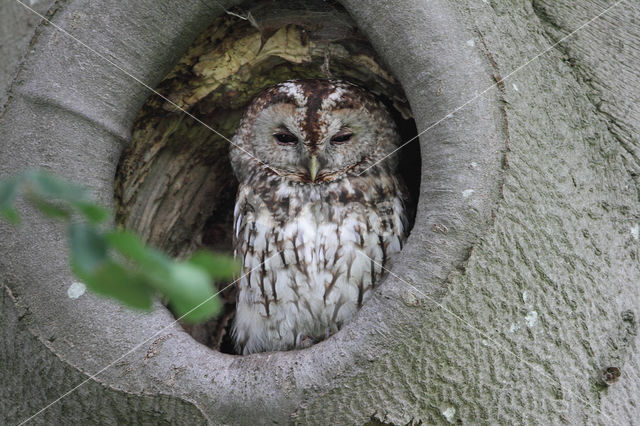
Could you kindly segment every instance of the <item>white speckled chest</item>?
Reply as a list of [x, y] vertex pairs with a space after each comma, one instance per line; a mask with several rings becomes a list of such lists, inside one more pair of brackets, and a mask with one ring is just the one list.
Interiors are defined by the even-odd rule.
[[380, 265], [385, 265], [391, 256], [400, 251], [406, 235], [407, 219], [403, 202], [404, 194], [397, 180], [391, 176], [375, 176], [375, 184], [371, 183], [372, 176], [350, 177], [323, 184], [305, 184], [288, 182], [277, 176], [256, 175], [240, 185], [234, 213], [234, 245], [236, 257], [242, 261], [243, 270], [238, 285], [237, 309], [233, 332], [239, 350], [246, 353], [302, 347], [310, 341], [318, 341], [335, 332], [354, 316], [382, 278], [383, 270]]

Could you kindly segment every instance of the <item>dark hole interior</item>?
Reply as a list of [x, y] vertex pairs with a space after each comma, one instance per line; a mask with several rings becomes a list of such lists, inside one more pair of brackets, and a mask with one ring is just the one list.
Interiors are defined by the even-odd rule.
[[[248, 102], [262, 89], [282, 81], [298, 78], [336, 78], [356, 83], [374, 93], [389, 109], [399, 129], [403, 143], [416, 136], [416, 127], [402, 87], [385, 68], [383, 62], [343, 8], [336, 3], [316, 0], [305, 2], [277, 1], [251, 1], [218, 18], [195, 42], [175, 67], [157, 88], [159, 92], [230, 140]], [[116, 178], [116, 219], [119, 224], [139, 232], [149, 243], [179, 258], [187, 256], [197, 248], [206, 247], [218, 252], [231, 253], [234, 203], [238, 183], [233, 176], [228, 157], [228, 141], [157, 96], [153, 94], [142, 108], [134, 124], [131, 145], [122, 156]], [[197, 341], [221, 352], [234, 353], [229, 331], [235, 309], [235, 287], [231, 286], [220, 294], [225, 304], [223, 315], [204, 324], [183, 326]], [[410, 192], [410, 227], [413, 223], [419, 190], [421, 165], [418, 139], [401, 148], [399, 170]], [[216, 283], [221, 291], [230, 283]]]

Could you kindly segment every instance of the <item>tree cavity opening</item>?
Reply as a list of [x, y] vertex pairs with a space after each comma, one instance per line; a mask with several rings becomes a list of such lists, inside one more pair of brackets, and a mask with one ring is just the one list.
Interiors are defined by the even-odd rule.
[[[203, 247], [232, 254], [233, 207], [238, 183], [234, 178], [228, 156], [229, 144], [245, 108], [254, 96], [267, 87], [285, 80], [307, 78], [331, 78], [349, 81], [367, 89], [385, 103], [397, 124], [403, 143], [415, 137], [416, 128], [409, 105], [401, 85], [386, 69], [383, 61], [348, 14], [338, 3], [315, 0], [310, 2], [272, 1], [251, 1], [220, 16], [198, 38], [156, 89], [171, 102], [156, 95], [150, 96], [138, 114], [132, 129], [132, 142], [120, 159], [115, 183], [116, 223], [140, 233], [147, 242], [179, 258]], [[221, 352], [234, 353], [229, 331], [235, 310], [235, 287], [231, 286], [220, 294], [226, 306], [221, 316], [204, 324], [183, 327], [199, 342]], [[421, 164], [418, 139], [400, 149], [400, 170], [411, 196], [409, 210], [412, 227], [419, 188]], [[222, 290], [230, 283], [220, 282], [217, 286]]]

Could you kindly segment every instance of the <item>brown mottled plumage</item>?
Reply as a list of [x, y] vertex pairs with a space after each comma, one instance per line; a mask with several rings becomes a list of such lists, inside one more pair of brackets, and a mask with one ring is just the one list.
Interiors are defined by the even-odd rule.
[[404, 186], [395, 172], [397, 162], [395, 155], [378, 162], [395, 149], [400, 140], [394, 123], [383, 105], [367, 92], [355, 85], [335, 80], [293, 80], [270, 87], [256, 97], [248, 108], [234, 137], [231, 152], [232, 165], [240, 183], [234, 214], [234, 248], [236, 256], [242, 261], [244, 277], [239, 280], [237, 311], [232, 333], [238, 350], [243, 353], [300, 348], [322, 339], [339, 329], [352, 318], [380, 281], [384, 271], [376, 263], [384, 265], [400, 250], [406, 237], [408, 224], [404, 203], [406, 196]]

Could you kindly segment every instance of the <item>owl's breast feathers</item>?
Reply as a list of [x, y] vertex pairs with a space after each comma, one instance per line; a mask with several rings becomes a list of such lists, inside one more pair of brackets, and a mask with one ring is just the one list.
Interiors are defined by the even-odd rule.
[[255, 172], [239, 188], [234, 214], [234, 252], [244, 265], [239, 285], [236, 316], [233, 332], [239, 350], [246, 354], [260, 351], [292, 349], [305, 346], [306, 342], [319, 340], [341, 328], [344, 323], [350, 320], [380, 281], [390, 256], [400, 251], [406, 237], [408, 222], [404, 206], [405, 194], [403, 185], [393, 175], [376, 172], [342, 179], [327, 184], [313, 185], [295, 183], [274, 175]]

